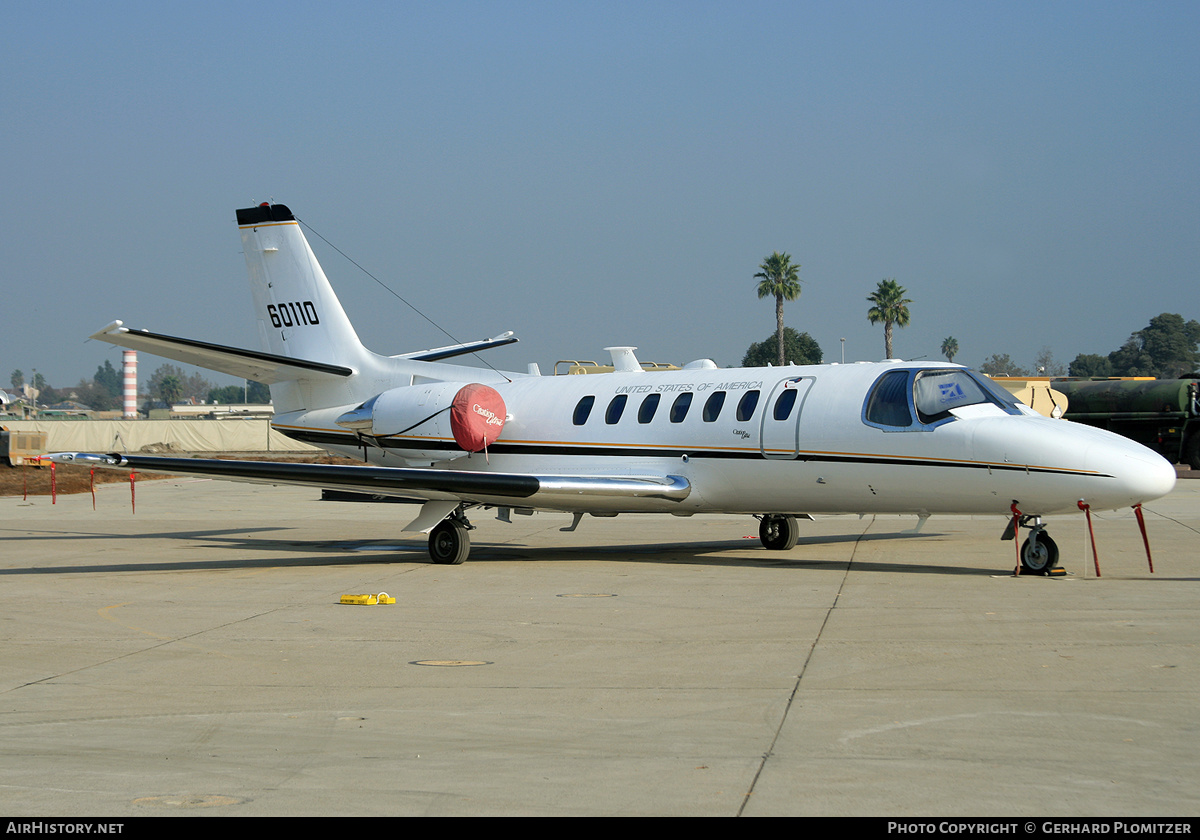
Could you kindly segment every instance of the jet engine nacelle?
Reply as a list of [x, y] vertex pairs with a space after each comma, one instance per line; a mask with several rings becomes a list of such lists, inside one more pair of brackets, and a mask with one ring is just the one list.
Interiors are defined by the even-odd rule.
[[[337, 425], [370, 437], [403, 440], [405, 444], [397, 453], [406, 458], [438, 460], [460, 457], [467, 453], [482, 451], [499, 437], [506, 419], [506, 406], [500, 394], [491, 387], [479, 383], [434, 382], [387, 390], [337, 418]], [[423, 441], [429, 441], [429, 450], [420, 448]]]

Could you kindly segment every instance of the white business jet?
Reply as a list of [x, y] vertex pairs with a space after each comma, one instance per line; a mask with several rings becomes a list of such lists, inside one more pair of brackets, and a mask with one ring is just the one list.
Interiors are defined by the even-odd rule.
[[797, 543], [800, 519], [812, 514], [993, 514], [1009, 519], [1007, 539], [1021, 526], [1029, 530], [1020, 554], [1026, 571], [1045, 572], [1057, 565], [1058, 550], [1042, 524], [1043, 515], [1077, 511], [1080, 500], [1097, 510], [1133, 506], [1169, 493], [1175, 482], [1174, 468], [1154, 452], [1109, 432], [1037, 415], [982, 376], [958, 365], [900, 362], [724, 369], [705, 359], [671, 372], [644, 372], [631, 348], [611, 348], [614, 372], [582, 376], [545, 376], [444, 363], [443, 359], [516, 341], [509, 332], [493, 339], [395, 356], [381, 356], [363, 347], [291, 211], [280, 204], [237, 210], [263, 351], [257, 352], [111, 325], [93, 338], [269, 384], [276, 412], [272, 427], [294, 439], [368, 461], [372, 466], [248, 462], [60, 452], [57, 460], [275, 484], [294, 484], [407, 499], [422, 504], [406, 531], [429, 532], [429, 552], [434, 563], [461, 564], [470, 550], [468, 511], [496, 508], [500, 519], [541, 509], [573, 514], [572, 531], [584, 515], [742, 513], [759, 518], [761, 543], [768, 549], [789, 550]]

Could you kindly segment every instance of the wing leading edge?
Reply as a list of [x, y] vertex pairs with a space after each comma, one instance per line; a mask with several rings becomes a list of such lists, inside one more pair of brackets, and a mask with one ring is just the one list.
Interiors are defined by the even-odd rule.
[[616, 476], [541, 475], [472, 471], [203, 459], [95, 453], [55, 453], [49, 456], [57, 463], [78, 463], [116, 469], [128, 469], [256, 483], [298, 485], [427, 500], [454, 500], [475, 504], [517, 505], [569, 511], [588, 510], [598, 504], [607, 509], [618, 500], [658, 499], [679, 503], [691, 493], [690, 483], [681, 476]]

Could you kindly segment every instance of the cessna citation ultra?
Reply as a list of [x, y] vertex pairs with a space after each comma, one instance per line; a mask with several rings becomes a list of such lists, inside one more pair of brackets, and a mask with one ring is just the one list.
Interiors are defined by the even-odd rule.
[[510, 333], [485, 341], [393, 356], [378, 355], [363, 347], [292, 213], [284, 205], [264, 205], [236, 211], [264, 351], [251, 351], [122, 327], [118, 320], [93, 338], [269, 384], [275, 409], [273, 427], [291, 438], [368, 461], [371, 466], [247, 462], [59, 452], [55, 460], [274, 484], [293, 484], [403, 498], [422, 505], [406, 531], [429, 533], [429, 552], [434, 563], [461, 564], [470, 551], [468, 510], [496, 508], [501, 519], [539, 509], [573, 513], [573, 531], [583, 515], [741, 513], [759, 518], [761, 542], [767, 549], [786, 550], [797, 544], [799, 519], [811, 514], [994, 514], [1029, 532], [1020, 554], [1026, 570], [1043, 573], [1056, 565], [1058, 551], [1041, 522], [1046, 514], [1132, 506], [1167, 494], [1175, 483], [1175, 471], [1161, 456], [1106, 431], [1037, 415], [979, 374], [955, 365], [900, 362], [724, 369], [705, 359], [671, 372], [644, 372], [630, 348], [613, 348], [613, 373], [550, 377], [447, 364], [443, 359], [514, 341]]

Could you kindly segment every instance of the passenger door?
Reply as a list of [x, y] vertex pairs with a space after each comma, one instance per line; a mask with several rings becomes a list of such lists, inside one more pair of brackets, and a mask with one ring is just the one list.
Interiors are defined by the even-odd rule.
[[804, 403], [814, 381], [813, 377], [792, 377], [779, 382], [773, 387], [763, 408], [761, 423], [760, 446], [763, 457], [770, 459], [795, 459], [799, 452], [799, 429]]

